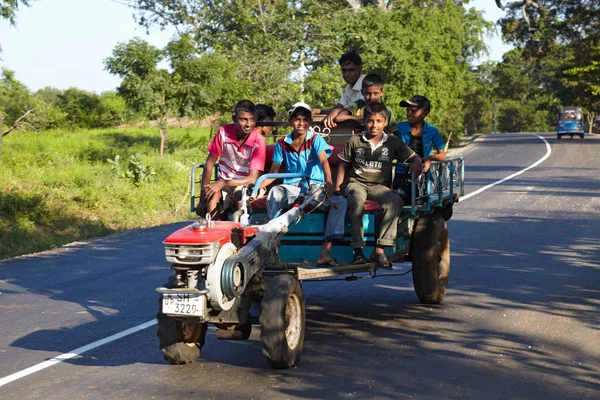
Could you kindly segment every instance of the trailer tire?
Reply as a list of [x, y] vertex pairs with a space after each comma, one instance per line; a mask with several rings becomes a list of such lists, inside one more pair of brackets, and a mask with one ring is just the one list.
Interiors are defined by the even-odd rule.
[[[164, 357], [164, 359], [172, 364], [184, 364], [194, 362], [200, 355], [200, 349], [204, 346], [207, 327], [207, 323], [186, 323], [169, 317], [162, 313], [162, 298], [159, 299], [157, 318], [157, 334], [159, 341], [159, 347]], [[172, 276], [169, 281], [163, 286], [167, 288], [174, 288]]]
[[262, 349], [268, 363], [272, 368], [279, 369], [288, 368], [298, 363], [303, 347], [306, 321], [305, 312], [305, 302], [301, 285], [294, 275], [282, 274], [274, 277], [268, 284], [261, 304], [262, 310], [260, 317]]
[[447, 290], [450, 267], [450, 246], [447, 226], [442, 216], [436, 213], [418, 218], [416, 222], [411, 243], [412, 272], [415, 291], [421, 303], [426, 304], [439, 304], [443, 299]]

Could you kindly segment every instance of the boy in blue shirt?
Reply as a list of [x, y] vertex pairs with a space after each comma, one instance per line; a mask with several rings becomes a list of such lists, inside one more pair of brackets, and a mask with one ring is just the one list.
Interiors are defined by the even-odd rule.
[[[406, 108], [407, 121], [398, 122], [398, 130], [396, 135], [400, 137], [416, 154], [420, 156], [423, 162], [423, 172], [427, 172], [430, 167], [431, 161], [443, 162], [446, 158], [445, 144], [444, 140], [436, 127], [423, 120], [428, 116], [431, 107], [430, 102], [425, 96], [416, 95], [407, 100], [400, 101], [400, 106]], [[410, 175], [402, 165], [397, 167], [393, 186], [398, 192], [405, 204], [410, 203], [411, 199], [411, 192]], [[434, 147], [438, 154], [431, 154]]]
[[[331, 155], [332, 150], [322, 137], [309, 129], [312, 121], [312, 110], [307, 104], [300, 102], [293, 105], [289, 113], [290, 117], [289, 122], [293, 130], [291, 134], [279, 140], [275, 146], [270, 173], [275, 173], [279, 172], [281, 165], [285, 163], [286, 171], [292, 173], [304, 173], [310, 177], [310, 184], [324, 184], [326, 189], [326, 195], [335, 206], [330, 208], [328, 204], [323, 204], [319, 207], [328, 211], [325, 232], [325, 240], [316, 263], [322, 266], [340, 266], [339, 262], [331, 257], [330, 252], [332, 241], [342, 239], [344, 234], [344, 219], [347, 207], [347, 200], [341, 196], [333, 196], [333, 185], [330, 167], [327, 158]], [[273, 187], [269, 192], [267, 200], [267, 211], [271, 219], [277, 216], [278, 212], [295, 201], [299, 195], [304, 182], [303, 178], [285, 178], [284, 184]], [[266, 179], [260, 186], [264, 188], [271, 184], [275, 179]]]

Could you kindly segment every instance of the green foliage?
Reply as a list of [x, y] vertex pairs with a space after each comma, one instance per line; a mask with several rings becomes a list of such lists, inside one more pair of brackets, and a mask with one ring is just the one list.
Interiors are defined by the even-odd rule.
[[107, 162], [112, 165], [112, 171], [119, 175], [120, 177], [125, 179], [135, 185], [139, 185], [144, 182], [148, 182], [153, 181], [156, 175], [156, 172], [154, 168], [143, 163], [139, 154], [131, 155], [128, 160], [126, 168], [123, 169], [120, 163], [120, 155], [117, 154], [113, 159], [107, 159]]
[[16, 120], [28, 110], [33, 108], [33, 103], [28, 90], [25, 85], [16, 79], [13, 71], [3, 68], [0, 80], [0, 111], [4, 116], [5, 120], [4, 123], [9, 126], [13, 124]]
[[114, 126], [123, 122], [126, 111], [126, 104], [123, 98], [112, 92], [106, 92], [99, 95], [75, 88], [71, 88], [64, 91], [49, 87], [39, 90], [32, 95], [23, 83], [17, 80], [13, 71], [3, 69], [0, 81], [0, 111], [5, 117], [5, 124], [10, 126], [27, 111], [34, 109], [34, 112], [27, 116], [26, 124], [20, 127], [41, 130], [63, 128], [73, 129], [80, 128], [98, 128]]
[[[9, 135], [4, 138], [3, 162], [0, 166], [0, 259], [47, 249], [53, 244], [57, 245], [104, 235], [121, 230], [152, 226], [188, 219], [190, 215], [186, 197], [190, 166], [194, 163], [203, 162], [207, 157], [208, 130], [171, 128], [171, 152], [160, 160], [155, 151], [158, 139], [152, 129], [136, 130], [109, 129], [95, 130], [51, 130], [43, 132], [23, 132], [17, 135]], [[116, 179], [111, 164], [106, 162], [107, 158], [114, 159], [117, 154], [121, 155], [122, 173], [131, 168], [132, 173], [140, 173], [139, 184], [135, 185], [128, 179]], [[141, 170], [152, 176], [152, 181], [143, 181]], [[131, 155], [137, 161], [130, 167]]]
[[561, 105], [576, 105], [584, 107], [589, 114], [595, 115], [600, 107], [600, 91], [597, 83], [600, 76], [598, 66], [600, 62], [600, 2], [591, 0], [575, 1], [548, 0], [539, 3], [540, 7], [536, 8], [530, 2], [524, 6], [528, 19], [523, 19], [521, 7], [515, 3], [511, 5], [511, 9], [501, 22], [504, 39], [514, 44], [522, 51], [521, 55], [524, 60], [534, 60], [537, 68], [541, 73], [545, 73], [549, 79], [543, 80], [547, 91], [557, 96]]
[[[393, 0], [386, 3], [307, 0], [284, 2], [272, 0], [260, 1], [197, 1], [179, 0], [167, 2], [142, 0], [131, 0], [130, 4], [135, 5], [139, 11], [140, 23], [148, 26], [154, 23], [176, 25], [196, 41], [197, 45], [188, 47], [198, 48], [227, 60], [230, 67], [235, 65], [237, 71], [235, 83], [256, 102], [267, 102], [280, 111], [301, 98], [315, 106], [330, 106], [336, 103], [343, 89], [337, 62], [340, 55], [348, 49], [357, 49], [364, 58], [364, 72], [379, 72], [387, 82], [385, 100], [399, 114], [398, 100], [417, 93], [428, 94], [435, 106], [430, 119], [448, 130], [458, 131], [462, 126], [461, 107], [466, 88], [466, 79], [470, 61], [486, 49], [481, 36], [492, 27], [478, 12], [466, 9], [452, 0]], [[415, 36], [414, 32], [427, 32]]]
[[20, 4], [29, 7], [31, 0], [0, 0], [0, 19], [8, 20], [11, 25], [15, 25], [16, 21], [15, 16]]

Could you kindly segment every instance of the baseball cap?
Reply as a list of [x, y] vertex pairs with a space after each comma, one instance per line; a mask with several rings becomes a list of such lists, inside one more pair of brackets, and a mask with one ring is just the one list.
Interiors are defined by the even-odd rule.
[[412, 106], [422, 108], [426, 110], [430, 110], [430, 101], [424, 96], [420, 95], [416, 95], [407, 100], [403, 100], [398, 104], [402, 107], [407, 107]]
[[312, 110], [310, 106], [303, 102], [298, 102], [293, 105], [292, 106], [289, 111], [289, 116], [291, 117], [296, 110], [300, 108], [303, 109], [308, 110], [309, 114], [313, 113], [312, 112]]

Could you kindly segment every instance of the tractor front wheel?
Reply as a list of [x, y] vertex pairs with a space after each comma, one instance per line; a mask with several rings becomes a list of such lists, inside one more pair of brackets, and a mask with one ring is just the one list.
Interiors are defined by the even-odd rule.
[[305, 315], [305, 302], [301, 285], [295, 276], [287, 274], [276, 275], [268, 284], [261, 303], [262, 309], [260, 317], [261, 337], [263, 352], [267, 359], [267, 363], [273, 368], [281, 369], [291, 367], [299, 361], [303, 346], [306, 320]]
[[[207, 327], [207, 323], [189, 323], [180, 321], [169, 317], [162, 313], [162, 299], [159, 299], [159, 307], [157, 315], [158, 324], [157, 333], [160, 349], [163, 354], [165, 360], [173, 364], [184, 364], [194, 362], [200, 355], [200, 349], [204, 346]], [[164, 286], [170, 289], [174, 287], [172, 278]]]

